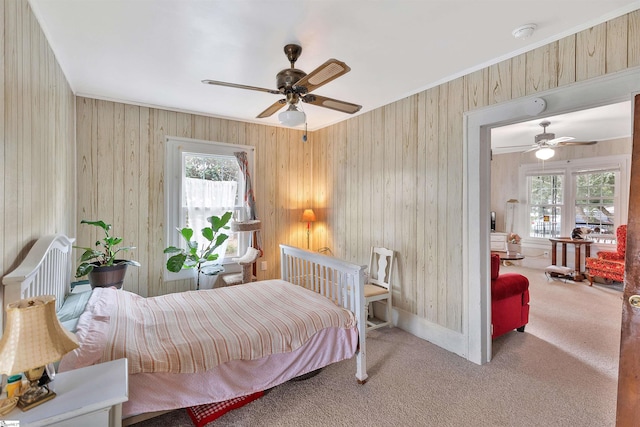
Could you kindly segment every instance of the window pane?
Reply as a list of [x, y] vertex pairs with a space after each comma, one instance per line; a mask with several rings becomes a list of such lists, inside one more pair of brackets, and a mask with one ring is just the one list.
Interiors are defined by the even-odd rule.
[[559, 175], [547, 175], [543, 176], [538, 176], [530, 177], [531, 181], [531, 186], [530, 203], [535, 205], [552, 204], [561, 204], [563, 197], [563, 176]]
[[612, 171], [607, 171], [603, 172], [589, 172], [576, 175], [575, 225], [575, 227], [587, 227], [592, 229], [594, 234], [614, 234], [615, 229], [614, 218], [614, 204], [616, 173]]
[[531, 209], [530, 234], [531, 237], [538, 237], [547, 238], [559, 236], [561, 227], [561, 207], [547, 206], [548, 207], [532, 206]]
[[[206, 227], [211, 227], [208, 218], [214, 215], [218, 217], [228, 211], [234, 211], [240, 204], [241, 199], [239, 191], [243, 184], [241, 172], [235, 157], [228, 156], [184, 154], [183, 159], [183, 214], [182, 223], [194, 230], [194, 238], [201, 249], [209, 243], [202, 235], [201, 230]], [[230, 233], [225, 245], [218, 250], [219, 259], [239, 256], [238, 234]]]
[[563, 175], [542, 175], [529, 177], [529, 204], [530, 208], [529, 215], [529, 236], [543, 238], [555, 237], [559, 236], [561, 228], [561, 214], [563, 199], [563, 183], [564, 179]]

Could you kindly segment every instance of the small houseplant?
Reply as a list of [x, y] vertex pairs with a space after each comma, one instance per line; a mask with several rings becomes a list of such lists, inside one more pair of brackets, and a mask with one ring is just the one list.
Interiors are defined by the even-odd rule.
[[101, 220], [96, 221], [82, 220], [80, 224], [86, 224], [95, 226], [101, 228], [104, 232], [104, 239], [95, 241], [95, 248], [74, 246], [76, 248], [84, 250], [80, 258], [80, 263], [77, 268], [75, 277], [78, 278], [88, 275], [89, 281], [92, 287], [105, 287], [114, 286], [117, 288], [121, 288], [128, 265], [141, 266], [138, 262], [133, 260], [117, 259], [116, 255], [121, 252], [135, 249], [135, 247], [116, 247], [124, 240], [120, 237], [115, 237], [110, 235], [111, 225]]
[[200, 274], [213, 275], [218, 273], [223, 270], [220, 265], [215, 263], [218, 258], [218, 254], [214, 252], [229, 238], [228, 234], [223, 231], [229, 229], [229, 222], [232, 216], [232, 212], [226, 212], [221, 217], [213, 216], [207, 218], [211, 227], [206, 227], [201, 230], [202, 235], [208, 243], [204, 247], [200, 248], [198, 242], [192, 239], [194, 234], [194, 230], [188, 227], [176, 229], [187, 243], [187, 249], [170, 246], [164, 250], [164, 254], [172, 254], [167, 261], [166, 267], [170, 271], [176, 273], [183, 269], [191, 269], [195, 268], [197, 272], [196, 289], [200, 290]]

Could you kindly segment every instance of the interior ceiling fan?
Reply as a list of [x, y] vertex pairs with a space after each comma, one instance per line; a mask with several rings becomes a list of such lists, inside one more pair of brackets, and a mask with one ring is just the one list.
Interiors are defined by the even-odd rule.
[[545, 120], [539, 124], [543, 129], [543, 133], [536, 135], [534, 139], [534, 144], [528, 149], [524, 151], [524, 153], [536, 150], [536, 157], [543, 160], [546, 160], [554, 156], [553, 148], [574, 145], [592, 145], [597, 143], [597, 141], [575, 141], [575, 137], [560, 137], [556, 138], [555, 133], [547, 132], [546, 129], [550, 124], [550, 122]]
[[308, 74], [301, 70], [295, 68], [295, 63], [302, 51], [301, 45], [289, 44], [284, 47], [284, 51], [290, 63], [290, 67], [279, 72], [276, 76], [277, 89], [270, 89], [212, 80], [202, 80], [203, 83], [209, 84], [265, 92], [286, 97], [280, 99], [260, 113], [256, 118], [267, 118], [288, 104], [288, 109], [279, 114], [280, 123], [290, 126], [296, 126], [306, 122], [306, 115], [296, 106], [300, 101], [314, 105], [350, 114], [358, 112], [363, 106], [313, 94], [311, 92], [329, 82], [349, 72], [350, 68], [343, 62], [331, 58]]

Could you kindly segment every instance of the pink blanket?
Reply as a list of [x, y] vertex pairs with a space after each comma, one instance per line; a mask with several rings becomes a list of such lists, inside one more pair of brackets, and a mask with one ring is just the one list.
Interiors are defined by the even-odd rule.
[[314, 334], [327, 328], [354, 329], [355, 319], [352, 313], [337, 306], [329, 300], [310, 291], [280, 280], [271, 280], [212, 290], [193, 291], [148, 298], [121, 290], [96, 288], [78, 324], [78, 337], [81, 347], [64, 357], [61, 363], [61, 371], [124, 357], [128, 359], [130, 373], [160, 372], [173, 373], [195, 373], [208, 371], [220, 364], [234, 360], [257, 360], [269, 355], [292, 352], [305, 344]]

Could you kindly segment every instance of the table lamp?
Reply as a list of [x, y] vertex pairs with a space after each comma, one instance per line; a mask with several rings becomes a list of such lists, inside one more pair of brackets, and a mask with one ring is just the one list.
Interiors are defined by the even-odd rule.
[[310, 247], [310, 223], [316, 221], [316, 217], [314, 211], [311, 209], [305, 209], [302, 215], [301, 221], [303, 222], [307, 222], [307, 244], [308, 250]]
[[61, 359], [63, 355], [71, 351], [79, 346], [75, 336], [61, 325], [56, 315], [55, 298], [52, 294], [24, 299], [7, 305], [7, 321], [6, 328], [0, 342], [0, 374], [11, 375], [24, 372], [25, 376], [30, 383], [28, 388], [22, 392], [17, 404], [20, 409], [26, 411], [55, 397], [55, 393], [46, 386], [39, 386], [38, 383], [47, 365]]

